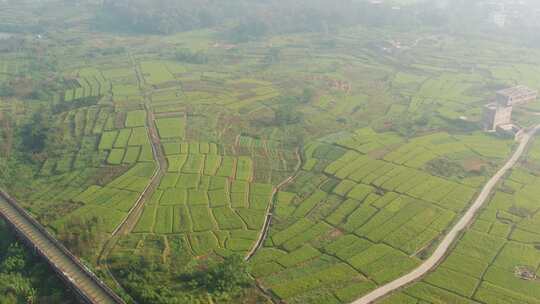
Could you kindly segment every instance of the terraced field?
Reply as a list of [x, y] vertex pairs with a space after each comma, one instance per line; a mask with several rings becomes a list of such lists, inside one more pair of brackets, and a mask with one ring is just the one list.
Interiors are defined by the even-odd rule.
[[[538, 205], [534, 198], [536, 177], [531, 171], [522, 167], [517, 167], [506, 178], [488, 204], [481, 212], [471, 229], [461, 238], [456, 247], [438, 269], [418, 283], [382, 301], [382, 303], [402, 303], [406, 301], [413, 303], [424, 301], [458, 301], [466, 303], [538, 303], [538, 297], [535, 293], [539, 283], [532, 278], [540, 262], [536, 243], [534, 228]], [[537, 149], [533, 148], [529, 153], [529, 157], [533, 155]]]
[[[369, 290], [404, 274], [421, 264], [421, 259], [438, 240], [442, 234], [475, 197], [478, 187], [469, 185], [466, 181], [457, 182], [438, 177], [418, 168], [423, 168], [422, 164], [406, 162], [411, 146], [434, 152], [425, 154], [424, 164], [434, 158], [457, 152], [470, 153], [473, 148], [462, 144], [447, 134], [441, 133], [413, 139], [408, 141], [393, 133], [378, 134], [369, 129], [361, 129], [349, 135], [342, 135], [336, 143], [316, 142], [306, 148], [306, 159], [303, 170], [293, 184], [278, 194], [275, 214], [277, 219], [264, 246], [252, 260], [255, 276], [260, 277], [263, 285], [291, 303], [307, 301], [314, 290], [326, 301], [339, 302], [353, 301], [358, 290]], [[395, 146], [383, 157], [377, 160], [369, 153], [390, 146]], [[505, 146], [510, 142], [500, 141], [497, 145]], [[338, 273], [336, 278], [328, 273]]]
[[[519, 146], [510, 134], [485, 133], [482, 128], [482, 109], [498, 89], [522, 83], [539, 90], [539, 51], [524, 44], [517, 46], [486, 35], [465, 37], [452, 33], [358, 26], [338, 28], [326, 24], [327, 33], [268, 33], [259, 39], [232, 42], [217, 28], [161, 35], [105, 33], [73, 16], [65, 20], [66, 28], [42, 37], [25, 36], [25, 46], [0, 52], [0, 89], [15, 88], [15, 96], [0, 96], [0, 183], [41, 223], [131, 303], [270, 303], [334, 304], [350, 303], [426, 264], [487, 184]], [[380, 301], [384, 303], [537, 303], [537, 281], [517, 277], [538, 275], [537, 202], [539, 146], [536, 141], [502, 184], [441, 265], [420, 280]], [[244, 257], [250, 283], [233, 293], [219, 292], [200, 285], [196, 278], [228, 257]], [[538, 102], [514, 108], [514, 122], [523, 128], [540, 123]], [[48, 130], [41, 152], [22, 151], [24, 130], [33, 135]], [[17, 18], [5, 17], [6, 23], [18, 25]], [[41, 129], [26, 129], [42, 119]], [[31, 12], [13, 15], [23, 19]], [[9, 15], [9, 10], [0, 10], [0, 16]], [[407, 1], [393, 1], [405, 7]]]

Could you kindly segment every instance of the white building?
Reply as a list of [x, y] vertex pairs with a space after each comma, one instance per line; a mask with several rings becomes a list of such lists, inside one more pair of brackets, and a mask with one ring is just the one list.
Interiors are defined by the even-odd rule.
[[538, 91], [534, 90], [522, 85], [517, 86], [498, 91], [496, 94], [496, 99], [497, 103], [507, 106], [511, 106], [520, 105], [535, 101], [537, 99]]

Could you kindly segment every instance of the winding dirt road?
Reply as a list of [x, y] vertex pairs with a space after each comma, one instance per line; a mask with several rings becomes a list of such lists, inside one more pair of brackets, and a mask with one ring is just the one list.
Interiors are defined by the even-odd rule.
[[524, 152], [537, 131], [540, 129], [540, 124], [528, 131], [524, 132], [519, 140], [520, 144], [512, 156], [504, 166], [489, 180], [476, 200], [463, 216], [444, 238], [435, 251], [432, 256], [417, 268], [411, 272], [391, 282], [376, 289], [368, 294], [350, 304], [366, 304], [373, 303], [378, 300], [403, 287], [420, 279], [425, 275], [436, 267], [445, 257], [450, 250], [452, 245], [458, 238], [463, 230], [473, 221], [476, 214], [483, 206], [488, 199], [491, 193], [497, 184], [508, 171], [513, 168]]
[[[116, 227], [111, 236], [104, 245], [98, 259], [98, 264], [108, 275], [119, 288], [124, 289], [112, 272], [109, 267], [109, 257], [116, 246], [121, 236], [129, 234], [135, 227], [143, 212], [145, 204], [152, 196], [160, 184], [161, 180], [168, 170], [168, 163], [162, 147], [156, 124], [156, 117], [149, 105], [147, 97], [145, 95], [146, 100], [143, 106], [147, 115], [146, 122], [147, 131], [152, 150], [154, 161], [157, 166], [152, 177], [146, 187], [136, 201], [122, 222]], [[138, 85], [142, 92], [142, 73], [138, 68], [136, 63], [130, 54], [130, 59], [135, 71], [138, 81]]]
[[299, 172], [301, 168], [303, 163], [300, 151], [300, 148], [297, 148], [295, 152], [298, 162], [294, 170], [293, 174], [283, 181], [273, 189], [269, 203], [266, 210], [265, 220], [260, 232], [258, 238], [250, 250], [246, 255], [244, 259], [245, 261], [249, 261], [257, 252], [262, 246], [268, 235], [272, 220], [273, 216], [273, 211], [275, 206], [274, 203], [276, 196], [280, 190], [294, 181]]

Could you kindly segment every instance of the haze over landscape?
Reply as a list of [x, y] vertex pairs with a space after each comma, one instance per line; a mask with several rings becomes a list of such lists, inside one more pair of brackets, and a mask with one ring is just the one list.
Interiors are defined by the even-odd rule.
[[0, 0], [0, 304], [128, 303], [133, 304], [272, 304], [540, 304], [540, 109], [540, 2], [531, 0], [107, 0]]

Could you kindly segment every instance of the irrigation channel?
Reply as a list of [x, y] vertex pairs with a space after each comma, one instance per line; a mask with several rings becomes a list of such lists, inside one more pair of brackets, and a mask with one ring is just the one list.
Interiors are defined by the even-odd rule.
[[119, 297], [98, 278], [59, 242], [50, 234], [34, 219], [12, 198], [6, 193], [0, 190], [0, 214], [15, 232], [20, 239], [38, 255], [44, 259], [64, 282], [75, 294], [83, 303], [94, 304], [116, 304], [125, 302]]
[[457, 240], [465, 229], [473, 222], [476, 215], [488, 200], [494, 188], [507, 172], [514, 167], [526, 149], [531, 140], [540, 128], [540, 125], [526, 131], [521, 134], [518, 139], [520, 143], [515, 152], [502, 168], [492, 177], [484, 187], [475, 201], [462, 217], [448, 233], [430, 257], [417, 268], [411, 272], [393, 281], [378, 288], [364, 296], [351, 303], [353, 304], [370, 304], [420, 279], [438, 266], [444, 259], [450, 251], [453, 243]]

